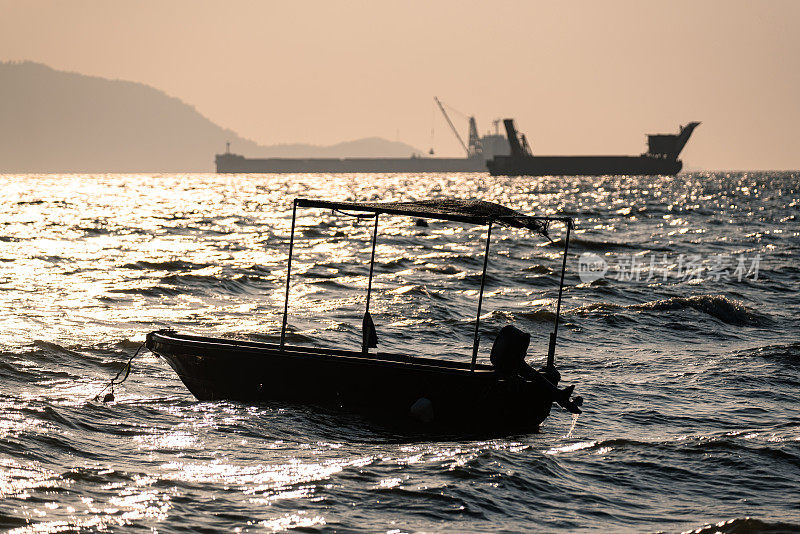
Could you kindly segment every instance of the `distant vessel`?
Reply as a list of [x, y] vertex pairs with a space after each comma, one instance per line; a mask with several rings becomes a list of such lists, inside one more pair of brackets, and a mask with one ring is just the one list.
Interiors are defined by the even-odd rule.
[[[250, 158], [237, 154], [231, 153], [229, 144], [224, 154], [217, 154], [215, 160], [217, 173], [412, 173], [447, 172], [483, 172], [487, 170], [486, 161], [497, 155], [508, 155], [510, 151], [508, 140], [497, 132], [479, 138], [475, 117], [469, 117], [469, 131], [468, 144], [464, 142], [439, 100], [434, 98], [450, 127], [466, 152], [466, 157], [450, 158], [426, 157], [419, 155], [403, 158], [363, 158], [357, 157], [335, 158]], [[496, 128], [499, 121], [495, 121]]]
[[504, 119], [504, 123], [510, 148], [510, 155], [496, 155], [486, 163], [491, 175], [518, 175], [537, 176], [560, 175], [675, 175], [682, 169], [682, 163], [678, 157], [699, 122], [693, 122], [681, 127], [678, 134], [648, 134], [648, 152], [638, 156], [543, 156], [533, 155], [524, 134], [519, 138], [512, 119]]

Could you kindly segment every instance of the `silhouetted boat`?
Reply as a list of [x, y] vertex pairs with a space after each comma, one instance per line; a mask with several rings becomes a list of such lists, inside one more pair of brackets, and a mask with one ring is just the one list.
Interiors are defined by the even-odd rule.
[[486, 163], [491, 175], [531, 176], [568, 175], [675, 175], [682, 169], [682, 163], [678, 158], [693, 131], [701, 123], [692, 122], [680, 128], [679, 134], [656, 134], [648, 135], [648, 152], [638, 156], [547, 156], [533, 155], [524, 135], [519, 138], [512, 119], [505, 119], [504, 122], [511, 151], [511, 155], [496, 155]]
[[[549, 413], [552, 401], [549, 394], [524, 378], [502, 378], [491, 365], [477, 364], [480, 315], [493, 224], [526, 229], [546, 236], [551, 222], [558, 221], [566, 225], [565, 245], [554, 332], [550, 336], [547, 365], [555, 374], [551, 381], [558, 382], [554, 359], [564, 273], [572, 219], [568, 217], [531, 217], [494, 203], [479, 201], [445, 200], [377, 203], [365, 202], [335, 202], [296, 198], [294, 203], [286, 282], [286, 295], [280, 341], [276, 344], [192, 336], [164, 330], [150, 333], [145, 344], [152, 352], [166, 359], [192, 394], [200, 400], [230, 400], [253, 402], [274, 400], [325, 404], [353, 408], [359, 411], [399, 419], [416, 418], [446, 428], [452, 426], [469, 429], [512, 428], [536, 430]], [[471, 362], [456, 362], [417, 356], [413, 347], [400, 354], [372, 353], [368, 350], [377, 346], [377, 337], [369, 310], [379, 214], [387, 214], [454, 221], [488, 226], [481, 285], [478, 301]], [[363, 218], [375, 218], [361, 351], [287, 345], [286, 335], [295, 223], [297, 208], [323, 208]]]

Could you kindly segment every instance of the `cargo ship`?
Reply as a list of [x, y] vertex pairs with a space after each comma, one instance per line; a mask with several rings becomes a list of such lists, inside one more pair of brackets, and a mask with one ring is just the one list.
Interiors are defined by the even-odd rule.
[[648, 134], [648, 152], [637, 156], [541, 156], [533, 154], [524, 134], [519, 136], [516, 130], [513, 119], [504, 119], [504, 124], [510, 149], [510, 155], [496, 155], [486, 163], [491, 175], [528, 176], [574, 175], [676, 175], [682, 168], [682, 162], [678, 158], [694, 130], [700, 123], [692, 122], [679, 128], [679, 134]]
[[506, 138], [497, 131], [498, 121], [494, 121], [496, 133], [479, 137], [475, 117], [469, 117], [469, 132], [466, 144], [438, 98], [434, 97], [435, 101], [453, 132], [465, 151], [467, 157], [453, 158], [433, 157], [414, 155], [404, 158], [372, 158], [356, 157], [334, 158], [250, 158], [237, 154], [231, 153], [229, 143], [225, 153], [215, 155], [216, 173], [433, 173], [456, 172], [486, 172], [487, 168], [486, 162], [497, 155], [510, 155], [510, 148]]

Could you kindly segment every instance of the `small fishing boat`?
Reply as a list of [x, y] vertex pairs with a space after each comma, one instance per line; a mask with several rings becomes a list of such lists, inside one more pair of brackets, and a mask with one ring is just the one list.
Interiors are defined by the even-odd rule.
[[[553, 402], [552, 387], [559, 379], [554, 360], [566, 260], [573, 221], [570, 217], [529, 216], [492, 202], [463, 200], [437, 200], [406, 202], [338, 202], [299, 198], [294, 200], [288, 258], [283, 316], [279, 343], [269, 343], [202, 337], [161, 330], [147, 334], [146, 347], [168, 362], [192, 394], [199, 400], [229, 400], [245, 402], [283, 401], [320, 404], [353, 409], [371, 415], [421, 422], [446, 428], [466, 428], [471, 429], [510, 428], [536, 431], [549, 413]], [[422, 219], [433, 219], [488, 226], [471, 360], [460, 362], [418, 356], [412, 346], [401, 354], [369, 351], [377, 346], [377, 335], [369, 310], [380, 215], [399, 215]], [[551, 387], [542, 387], [542, 382], [501, 373], [492, 365], [478, 363], [479, 327], [493, 225], [524, 229], [549, 238], [548, 231], [552, 222], [564, 224], [565, 237], [555, 322], [542, 375]], [[293, 345], [286, 343], [296, 216], [299, 208], [320, 208], [355, 217], [374, 219], [361, 351]]]

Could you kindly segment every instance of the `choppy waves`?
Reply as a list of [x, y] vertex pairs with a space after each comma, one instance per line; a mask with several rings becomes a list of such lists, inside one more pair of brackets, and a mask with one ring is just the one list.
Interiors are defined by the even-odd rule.
[[577, 314], [606, 313], [628, 310], [648, 312], [680, 312], [688, 310], [694, 310], [712, 317], [727, 324], [743, 326], [762, 326], [770, 323], [770, 319], [766, 314], [760, 313], [746, 306], [743, 302], [728, 298], [722, 295], [696, 295], [688, 297], [673, 297], [635, 304], [626, 305], [604, 302], [598, 302], [576, 308], [570, 311]]
[[714, 524], [709, 524], [693, 530], [684, 532], [684, 534], [786, 534], [795, 533], [800, 531], [800, 523], [770, 522], [748, 517], [736, 518]]
[[[492, 178], [480, 175], [311, 176], [0, 176], [9, 194], [0, 201], [0, 396], [0, 528], [14, 532], [171, 531], [484, 531], [787, 532], [800, 532], [797, 491], [800, 486], [800, 313], [796, 217], [798, 174], [705, 174], [662, 177]], [[405, 200], [441, 195], [442, 190], [461, 198], [479, 196], [535, 213], [565, 212], [578, 218], [567, 272], [556, 360], [565, 384], [574, 384], [586, 403], [578, 421], [556, 407], [539, 434], [496, 438], [412, 434], [354, 414], [276, 403], [253, 406], [195, 401], [165, 362], [146, 352], [135, 359], [130, 378], [115, 390], [116, 401], [104, 404], [93, 399], [139, 347], [146, 332], [164, 327], [224, 337], [276, 341], [282, 318], [291, 197]], [[430, 221], [426, 228], [398, 218], [381, 218], [371, 305], [382, 349], [464, 360], [471, 352], [486, 229]], [[371, 224], [319, 211], [299, 214], [287, 336], [294, 343], [358, 347], [369, 263]], [[563, 240], [555, 224], [548, 242], [513, 230], [495, 229], [481, 319], [481, 359], [487, 357], [495, 331], [509, 322], [531, 332], [530, 362], [543, 362], [553, 324]], [[661, 278], [640, 281], [609, 276], [586, 284], [576, 275], [576, 257], [586, 251], [610, 261], [632, 257], [725, 254], [763, 255], [758, 278], [723, 280], [704, 274], [693, 279]]]

